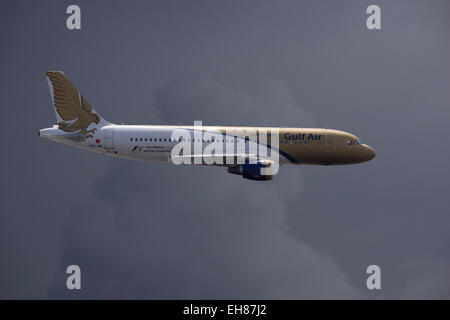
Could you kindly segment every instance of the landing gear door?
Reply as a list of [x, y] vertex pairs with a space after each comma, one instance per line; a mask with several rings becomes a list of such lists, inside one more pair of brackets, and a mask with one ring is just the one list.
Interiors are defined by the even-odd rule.
[[335, 153], [336, 151], [336, 139], [335, 135], [327, 134], [326, 136], [326, 140], [325, 145], [327, 154], [328, 153]]
[[104, 130], [104, 149], [113, 149], [114, 147], [114, 128], [108, 128]]

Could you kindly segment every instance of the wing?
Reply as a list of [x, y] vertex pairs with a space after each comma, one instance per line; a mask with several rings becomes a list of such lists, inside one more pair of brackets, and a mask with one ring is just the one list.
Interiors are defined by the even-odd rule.
[[[196, 164], [195, 159], [200, 164], [219, 166], [223, 166], [227, 167], [228, 173], [239, 175], [246, 179], [255, 180], [272, 180], [273, 176], [278, 172], [279, 165], [273, 161], [268, 159], [262, 158], [252, 154], [221, 154], [212, 156], [192, 155], [169, 158], [174, 164], [180, 164], [184, 163], [189, 164]], [[233, 164], [227, 164], [226, 162], [226, 157], [233, 157]], [[216, 157], [222, 158], [219, 163], [213, 161], [218, 158]]]
[[[57, 112], [62, 119], [66, 121], [73, 120], [81, 116], [83, 112], [83, 109], [80, 103], [79, 93], [78, 91], [69, 80], [65, 77], [63, 73], [55, 71], [49, 71], [45, 73], [52, 85], [53, 89], [54, 104]], [[86, 100], [86, 104], [89, 105], [87, 102]]]
[[[171, 157], [171, 161], [175, 163], [183, 161], [187, 161], [189, 163], [195, 164], [196, 158], [198, 162], [202, 160], [204, 161], [200, 164], [215, 163], [212, 165], [220, 166], [224, 166], [226, 167], [236, 165], [237, 163], [254, 162], [258, 162], [259, 160], [257, 156], [252, 154], [244, 154], [235, 153], [231, 154], [224, 154], [202, 155], [195, 155], [197, 154], [189, 155], [182, 155], [175, 157]], [[233, 160], [232, 164], [226, 164], [226, 158], [230, 156]], [[221, 162], [217, 163], [220, 157]]]

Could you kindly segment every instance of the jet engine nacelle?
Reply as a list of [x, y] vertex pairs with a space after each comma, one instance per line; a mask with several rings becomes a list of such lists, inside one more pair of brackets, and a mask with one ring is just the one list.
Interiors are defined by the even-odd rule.
[[261, 168], [270, 168], [271, 164], [271, 161], [258, 161], [257, 163], [251, 164], [249, 163], [236, 165], [228, 167], [228, 172], [233, 174], [242, 175], [244, 179], [257, 180], [272, 180], [274, 175], [265, 175], [261, 174]]

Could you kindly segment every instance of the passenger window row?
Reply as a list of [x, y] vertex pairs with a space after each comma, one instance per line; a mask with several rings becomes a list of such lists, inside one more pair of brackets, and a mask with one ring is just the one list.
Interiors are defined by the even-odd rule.
[[[148, 141], [152, 142], [152, 141], [156, 142], [160, 141], [159, 142], [165, 141], [163, 142], [177, 142], [176, 140], [169, 138], [130, 138], [130, 141]], [[219, 139], [216, 141], [227, 142], [234, 142], [234, 139]], [[204, 140], [198, 139], [198, 142], [213, 142], [216, 140], [214, 139], [208, 140]], [[187, 139], [188, 142], [195, 142], [195, 140], [193, 139]], [[181, 138], [179, 138], [179, 142], [183, 141], [183, 139]], [[245, 142], [248, 143], [248, 139], [245, 139]]]
[[[156, 141], [154, 142], [161, 141], [165, 141], [174, 142], [176, 141], [169, 138], [168, 139], [166, 138], [130, 138], [130, 141]], [[178, 141], [181, 141], [181, 137], [180, 140]]]
[[[130, 138], [130, 141], [135, 141], [148, 142], [146, 141], [153, 142], [180, 142], [184, 140], [181, 138], [177, 141], [173, 139], [169, 138]], [[297, 141], [281, 141], [278, 143], [283, 144], [297, 144]], [[220, 139], [217, 141], [224, 142], [234, 142], [234, 139]], [[198, 142], [214, 142], [214, 139], [210, 140], [204, 140], [198, 139]], [[188, 142], [195, 142], [194, 139], [187, 139]], [[356, 142], [352, 141], [352, 142], [348, 144], [357, 144]], [[248, 143], [249, 139], [245, 139], [245, 143]]]

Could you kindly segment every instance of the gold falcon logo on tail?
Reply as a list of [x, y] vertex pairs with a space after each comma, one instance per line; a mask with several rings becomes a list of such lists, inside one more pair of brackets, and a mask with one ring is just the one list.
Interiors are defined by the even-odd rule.
[[62, 72], [56, 71], [47, 71], [46, 75], [51, 83], [53, 91], [53, 101], [57, 114], [63, 121], [58, 122], [59, 129], [68, 132], [72, 132], [79, 131], [80, 134], [87, 134], [87, 138], [91, 138], [97, 129], [86, 130], [92, 122], [98, 124], [100, 121], [100, 116], [93, 112], [93, 108], [88, 102], [65, 76]]

